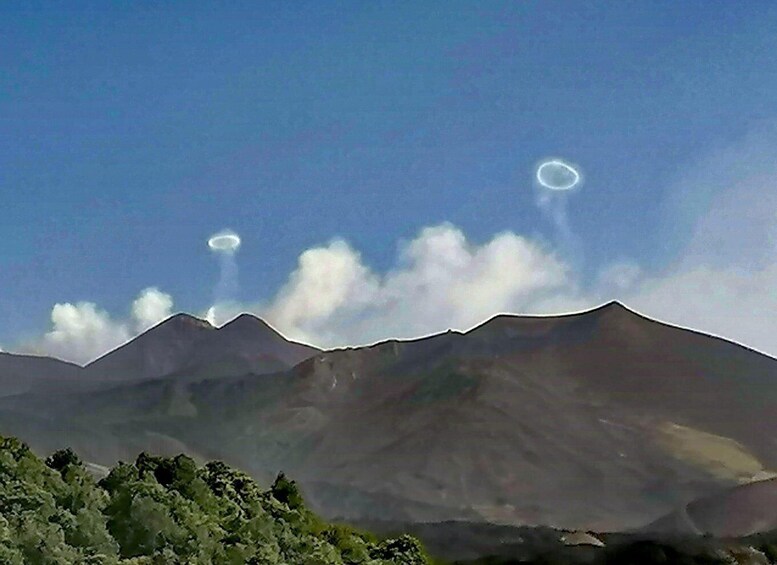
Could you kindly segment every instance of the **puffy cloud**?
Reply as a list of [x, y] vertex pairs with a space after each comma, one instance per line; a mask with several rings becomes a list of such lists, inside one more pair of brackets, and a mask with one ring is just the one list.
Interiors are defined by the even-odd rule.
[[[510, 232], [501, 233], [481, 245], [470, 242], [459, 228], [447, 223], [422, 229], [416, 237], [401, 246], [395, 266], [384, 273], [376, 272], [366, 265], [358, 251], [341, 239], [303, 251], [296, 267], [271, 302], [249, 306], [224, 302], [211, 307], [201, 315], [218, 326], [245, 310], [263, 317], [289, 337], [327, 347], [369, 343], [391, 337], [410, 338], [451, 328], [465, 329], [500, 311], [528, 311], [539, 313], [549, 307], [564, 310], [581, 304], [570, 269], [549, 250], [538, 243]], [[81, 363], [91, 361], [171, 315], [173, 300], [170, 295], [151, 287], [142, 291], [131, 305], [131, 318], [116, 321], [91, 302], [56, 304], [52, 311], [52, 330], [23, 349]]]
[[337, 239], [328, 245], [304, 251], [290, 279], [270, 304], [255, 310], [288, 336], [326, 346], [361, 344], [391, 337], [414, 337], [450, 328], [465, 329], [500, 311], [525, 311], [562, 290], [572, 297], [575, 287], [568, 268], [547, 249], [536, 243], [510, 232], [499, 234], [483, 245], [471, 244], [460, 229], [448, 223], [424, 229], [401, 249], [396, 267], [383, 274], [376, 273], [364, 265], [359, 254], [345, 242]]
[[86, 302], [54, 304], [51, 314], [52, 330], [46, 333], [38, 343], [32, 346], [34, 352], [80, 363], [87, 362], [127, 341], [131, 335], [126, 325], [112, 321], [107, 312], [99, 309], [94, 303]]
[[170, 316], [173, 298], [155, 288], [147, 288], [141, 292], [132, 305], [130, 320], [115, 320], [105, 311], [92, 302], [62, 303], [55, 304], [51, 313], [52, 328], [39, 339], [22, 345], [19, 349], [24, 352], [50, 356], [78, 363], [85, 364], [121, 345], [142, 331]]
[[636, 261], [626, 260], [603, 266], [594, 282], [580, 289], [574, 271], [545, 246], [514, 233], [502, 233], [480, 246], [469, 242], [463, 232], [449, 223], [424, 229], [401, 250], [397, 265], [385, 274], [377, 274], [364, 265], [358, 253], [342, 241], [306, 251], [284, 289], [270, 304], [252, 309], [291, 336], [326, 346], [364, 343], [390, 337], [413, 337], [450, 328], [465, 329], [500, 311], [545, 314], [582, 310], [616, 298], [649, 316], [731, 339], [771, 354], [777, 354], [777, 158], [777, 128], [768, 126], [756, 131], [732, 146], [722, 147], [694, 163], [687, 164], [668, 190], [664, 206], [665, 219], [657, 234], [660, 243], [676, 254], [662, 271], [646, 272]]
[[[203, 313], [213, 324], [222, 324], [244, 310], [265, 318], [287, 336], [325, 347], [362, 344], [393, 337], [408, 338], [451, 329], [466, 329], [499, 312], [547, 314], [580, 310], [617, 298], [649, 316], [735, 340], [768, 353], [777, 354], [777, 208], [777, 129], [763, 129], [735, 146], [721, 149], [705, 159], [687, 166], [668, 192], [664, 225], [660, 227], [660, 241], [677, 254], [662, 272], [646, 272], [637, 262], [627, 260], [604, 266], [591, 284], [581, 288], [575, 272], [547, 245], [508, 231], [482, 243], [472, 243], [460, 229], [448, 223], [425, 228], [400, 247], [395, 266], [381, 273], [367, 266], [359, 252], [341, 238], [303, 252], [285, 284], [270, 301], [251, 305], [220, 303]], [[53, 329], [35, 344], [38, 352], [82, 362], [96, 357], [170, 315], [173, 299], [155, 288], [148, 288], [133, 302], [129, 320], [116, 322], [92, 303], [56, 304], [52, 312]]]
[[170, 295], [160, 291], [157, 288], [151, 287], [142, 291], [136, 300], [132, 303], [132, 315], [136, 323], [137, 330], [142, 332], [164, 320], [170, 316], [172, 312], [173, 300]]
[[329, 323], [338, 317], [348, 317], [349, 313], [367, 307], [379, 297], [379, 283], [375, 275], [362, 264], [360, 255], [342, 240], [335, 240], [326, 246], [309, 249], [300, 255], [297, 268], [291, 275], [271, 305], [262, 312], [274, 325], [299, 338], [328, 341], [339, 331]]

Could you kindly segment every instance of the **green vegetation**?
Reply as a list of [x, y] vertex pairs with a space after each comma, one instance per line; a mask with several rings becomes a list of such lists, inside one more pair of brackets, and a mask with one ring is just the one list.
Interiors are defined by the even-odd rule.
[[407, 535], [383, 541], [344, 526], [325, 523], [306, 508], [295, 483], [281, 474], [269, 490], [262, 490], [249, 476], [216, 461], [199, 468], [187, 455], [165, 458], [140, 454], [134, 464], [120, 463], [103, 479], [96, 483], [75, 453], [68, 449], [56, 452], [43, 462], [17, 439], [0, 437], [0, 563], [12, 565], [32, 564], [135, 565], [255, 564], [324, 565], [332, 564], [411, 565], [431, 563], [417, 540]]
[[[222, 565], [429, 565], [433, 563], [416, 539], [408, 535], [383, 540], [346, 526], [326, 523], [306, 508], [296, 483], [281, 473], [269, 489], [262, 489], [249, 476], [215, 460], [201, 467], [184, 454], [169, 459], [141, 453], [133, 464], [119, 463], [98, 483], [71, 449], [59, 450], [42, 462], [20, 440], [0, 436], [0, 563], [11, 565]], [[607, 535], [607, 548], [563, 547], [555, 536], [543, 547], [511, 548], [523, 558], [488, 557], [466, 562], [473, 565], [531, 564], [646, 565], [655, 563], [709, 565], [729, 563], [777, 563], [777, 531], [734, 540], [699, 538], [664, 540], [634, 539], [627, 535]]]

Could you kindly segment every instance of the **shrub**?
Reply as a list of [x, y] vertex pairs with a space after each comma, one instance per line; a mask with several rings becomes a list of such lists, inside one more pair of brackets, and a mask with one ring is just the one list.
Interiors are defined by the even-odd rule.
[[291, 563], [309, 565], [361, 564], [366, 565], [419, 565], [429, 563], [419, 543], [408, 536], [378, 543], [350, 528], [325, 523], [306, 508], [296, 483], [280, 474], [268, 491], [264, 491], [247, 475], [216, 461], [199, 468], [193, 459], [182, 455], [170, 459], [141, 453], [133, 464], [119, 462], [102, 481], [95, 483], [76, 454], [67, 448], [56, 452], [42, 462], [19, 440], [0, 437], [0, 563], [13, 565], [32, 564], [127, 565], [223, 565]]

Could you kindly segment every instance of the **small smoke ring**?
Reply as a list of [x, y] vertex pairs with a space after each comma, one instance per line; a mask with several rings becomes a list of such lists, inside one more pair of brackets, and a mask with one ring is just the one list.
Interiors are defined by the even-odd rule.
[[556, 159], [541, 162], [536, 171], [536, 180], [541, 186], [550, 190], [560, 191], [571, 190], [581, 182], [581, 174], [571, 165], [563, 161]]

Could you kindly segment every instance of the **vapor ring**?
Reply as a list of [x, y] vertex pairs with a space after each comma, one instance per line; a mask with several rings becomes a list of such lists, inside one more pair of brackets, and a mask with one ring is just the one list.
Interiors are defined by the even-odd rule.
[[581, 178], [580, 174], [573, 166], [558, 159], [553, 159], [541, 163], [537, 168], [536, 177], [538, 183], [542, 186], [551, 190], [569, 190], [575, 187], [580, 182]]
[[222, 232], [212, 236], [208, 241], [208, 245], [211, 250], [218, 252], [231, 252], [236, 250], [241, 244], [241, 240], [239, 236], [232, 232]]

